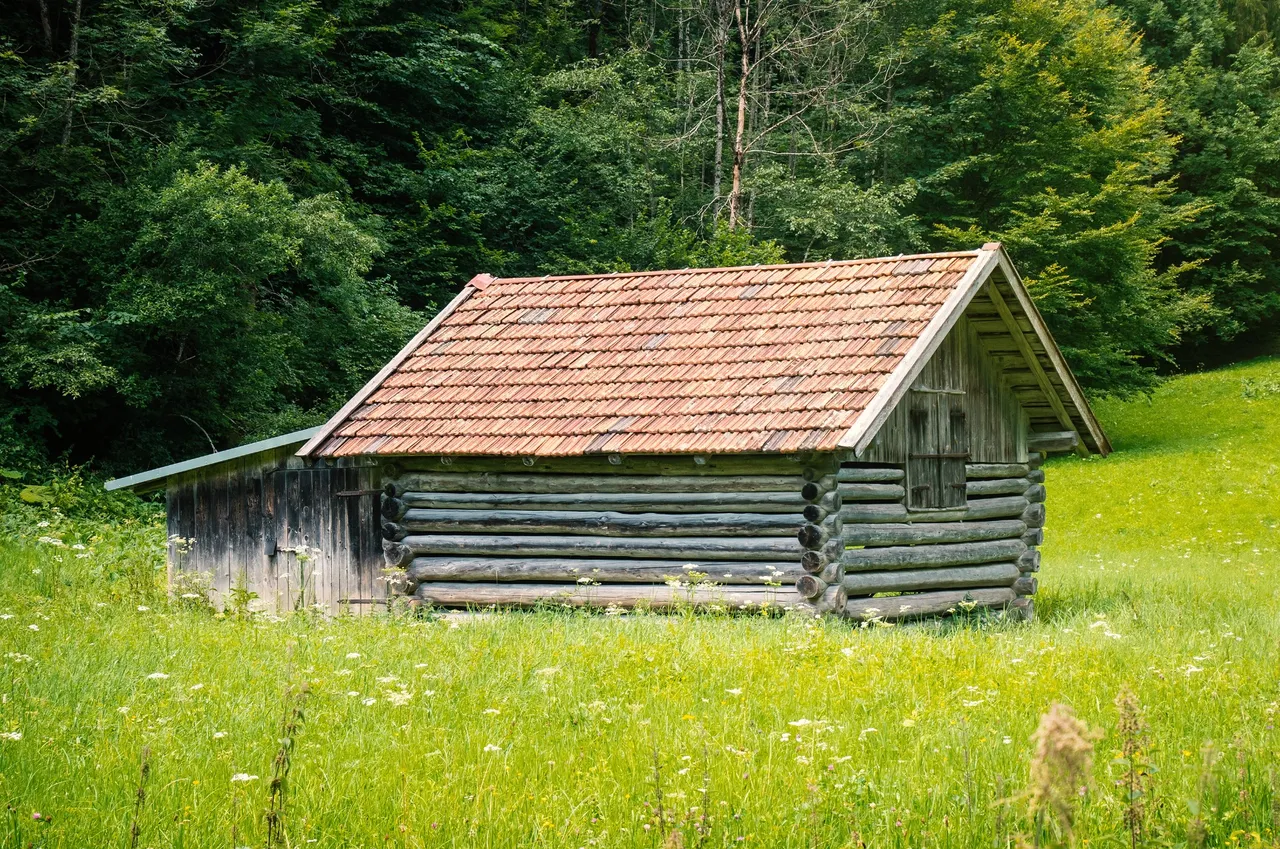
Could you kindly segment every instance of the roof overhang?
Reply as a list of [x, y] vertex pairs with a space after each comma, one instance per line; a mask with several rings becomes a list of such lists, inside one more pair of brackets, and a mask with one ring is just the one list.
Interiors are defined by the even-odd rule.
[[128, 489], [138, 492], [147, 492], [164, 488], [165, 482], [169, 477], [269, 450], [301, 444], [316, 434], [321, 428], [316, 426], [179, 462], [106, 482], [105, 489], [109, 491]]
[[1080, 443], [1085, 450], [1107, 455], [1111, 450], [1110, 444], [1087, 401], [1079, 384], [1053, 338], [1014, 266], [1000, 243], [986, 243], [979, 252], [979, 257], [894, 371], [875, 399], [860, 415], [838, 445], [860, 456], [867, 449], [891, 414], [978, 293], [997, 270], [1014, 294], [1021, 313], [1026, 317], [1037, 340], [1044, 349], [1063, 387], [1059, 399], [1068, 410], [1075, 413], [1085, 426]]

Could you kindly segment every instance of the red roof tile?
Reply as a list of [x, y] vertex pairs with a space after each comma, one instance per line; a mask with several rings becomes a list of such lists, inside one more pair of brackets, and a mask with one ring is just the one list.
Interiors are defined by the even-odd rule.
[[370, 454], [470, 454], [562, 456], [592, 453], [719, 453], [833, 450], [979, 256], [974, 252], [830, 263], [559, 277], [490, 279], [477, 286], [338, 423], [312, 453], [323, 456]]

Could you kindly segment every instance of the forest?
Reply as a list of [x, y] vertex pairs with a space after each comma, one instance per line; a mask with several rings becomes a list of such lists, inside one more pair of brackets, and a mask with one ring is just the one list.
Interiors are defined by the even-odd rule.
[[105, 472], [133, 470], [322, 422], [475, 273], [537, 274], [852, 258], [976, 246], [995, 238], [1008, 248], [1080, 379], [1095, 396], [1144, 394], [1166, 374], [1238, 357], [1263, 343], [1280, 312], [1280, 69], [1272, 37], [1280, 23], [1278, 0], [487, 0], [412, 4], [401, 0], [16, 0], [0, 10], [0, 467], [90, 463]]

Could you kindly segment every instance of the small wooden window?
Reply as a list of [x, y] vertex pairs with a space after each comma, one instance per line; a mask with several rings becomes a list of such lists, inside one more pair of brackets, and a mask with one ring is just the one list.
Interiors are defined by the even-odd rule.
[[908, 425], [907, 504], [910, 509], [952, 509], [966, 506], [965, 464], [969, 457], [969, 444], [965, 393], [961, 390], [916, 388], [908, 394]]

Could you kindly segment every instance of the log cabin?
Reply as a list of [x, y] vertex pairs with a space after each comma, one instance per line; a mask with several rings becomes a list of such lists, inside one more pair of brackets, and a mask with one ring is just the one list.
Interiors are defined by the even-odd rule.
[[990, 242], [978, 250], [803, 264], [519, 278], [478, 275], [323, 426], [166, 472], [159, 470], [113, 484], [138, 488], [166, 484], [174, 569], [210, 572], [218, 594], [242, 584], [278, 606], [368, 607], [398, 593], [436, 607], [539, 606], [781, 608], [813, 614], [888, 621], [985, 608], [1010, 617], [1032, 618], [1046, 515], [1043, 458], [1056, 451], [1106, 455], [1111, 446], [1003, 247]]

